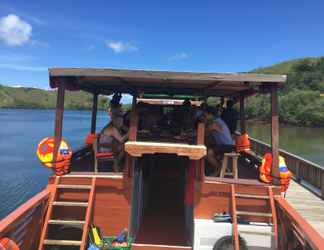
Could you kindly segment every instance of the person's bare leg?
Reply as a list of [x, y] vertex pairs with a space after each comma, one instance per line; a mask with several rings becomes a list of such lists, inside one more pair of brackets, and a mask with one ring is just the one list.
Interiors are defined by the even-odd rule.
[[221, 170], [222, 166], [222, 160], [221, 156], [217, 155], [215, 155], [215, 160], [217, 163], [217, 167], [215, 167], [215, 170], [214, 175], [217, 177], [221, 176], [220, 175]]
[[115, 160], [114, 158], [113, 167], [114, 172], [119, 172], [119, 170], [118, 159], [116, 158]]
[[220, 173], [221, 168], [221, 164], [220, 164], [219, 160], [217, 160], [216, 156], [213, 150], [212, 149], [208, 149], [207, 155], [207, 159], [209, 163], [213, 166], [214, 170], [214, 176], [218, 177]]

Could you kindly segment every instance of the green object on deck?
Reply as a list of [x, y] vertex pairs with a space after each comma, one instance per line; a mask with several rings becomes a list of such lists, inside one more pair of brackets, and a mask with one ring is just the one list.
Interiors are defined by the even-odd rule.
[[104, 246], [110, 246], [107, 248], [103, 248], [106, 250], [106, 249], [109, 250], [130, 250], [131, 248], [131, 244], [132, 246], [133, 239], [132, 237], [128, 237], [127, 241], [127, 246], [114, 246], [113, 248], [112, 244], [113, 240], [117, 237], [113, 236], [106, 236], [108, 237], [103, 237]]

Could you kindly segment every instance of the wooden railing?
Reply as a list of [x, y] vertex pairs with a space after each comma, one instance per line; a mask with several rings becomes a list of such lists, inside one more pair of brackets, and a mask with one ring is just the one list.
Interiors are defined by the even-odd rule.
[[44, 215], [48, 204], [49, 192], [48, 190], [44, 190], [36, 195], [2, 220], [0, 222], [0, 238], [7, 237], [13, 240], [19, 246], [21, 250], [33, 250], [37, 249], [39, 238], [41, 227], [42, 229]]
[[[297, 182], [301, 184], [314, 193], [324, 199], [324, 167], [295, 155], [284, 150], [280, 150], [280, 155], [284, 157], [288, 168], [294, 174], [294, 178]], [[256, 139], [250, 137], [251, 144], [251, 148], [258, 156], [262, 157], [266, 153], [271, 151], [270, 145]]]
[[303, 249], [308, 249], [319, 250], [324, 248], [324, 240], [316, 230], [298, 213], [293, 209], [283, 197], [277, 196], [275, 199], [275, 205], [277, 214], [278, 224], [278, 249], [282, 250]]

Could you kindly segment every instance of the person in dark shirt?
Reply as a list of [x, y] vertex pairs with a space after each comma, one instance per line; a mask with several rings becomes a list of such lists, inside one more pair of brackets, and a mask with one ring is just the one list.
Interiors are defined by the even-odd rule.
[[223, 111], [221, 115], [222, 120], [225, 122], [229, 129], [231, 134], [233, 135], [235, 132], [237, 128], [237, 123], [239, 115], [237, 111], [233, 108], [234, 104], [234, 101], [232, 100], [228, 100], [226, 103], [226, 107]]

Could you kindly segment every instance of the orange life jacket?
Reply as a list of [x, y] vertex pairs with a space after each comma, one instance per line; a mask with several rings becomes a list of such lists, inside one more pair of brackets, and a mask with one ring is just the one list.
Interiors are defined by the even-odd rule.
[[263, 158], [261, 166], [259, 168], [260, 177], [261, 181], [265, 182], [266, 183], [271, 183], [273, 179], [271, 175], [272, 159], [272, 155], [270, 153], [266, 153]]
[[247, 133], [244, 133], [244, 134], [236, 136], [235, 141], [236, 147], [236, 151], [238, 152], [249, 151], [250, 149], [250, 142], [249, 137]]
[[283, 157], [279, 156], [279, 166], [280, 178], [281, 192], [285, 192], [288, 188], [292, 174], [288, 169], [286, 165], [285, 160]]
[[69, 171], [70, 161], [70, 160], [72, 156], [72, 150], [70, 146], [64, 140], [64, 139], [61, 140], [58, 152], [56, 161], [55, 162], [53, 161], [54, 153], [54, 141], [55, 141], [53, 137], [47, 137], [42, 140], [38, 145], [37, 150], [36, 152], [38, 157], [42, 164], [49, 168], [52, 168], [56, 175], [61, 175], [65, 174]]
[[20, 250], [19, 246], [12, 240], [6, 237], [1, 239], [0, 240], [0, 250]]
[[92, 145], [94, 141], [95, 140], [97, 135], [94, 133], [88, 133], [85, 140], [85, 144], [90, 145]]
[[[271, 183], [273, 179], [271, 175], [272, 160], [272, 156], [270, 153], [266, 153], [262, 159], [262, 163], [259, 169], [261, 182], [262, 181], [266, 183]], [[281, 190], [281, 192], [285, 192], [288, 188], [292, 174], [288, 169], [286, 165], [285, 160], [283, 157], [279, 156], [279, 171], [280, 177], [279, 175]]]

